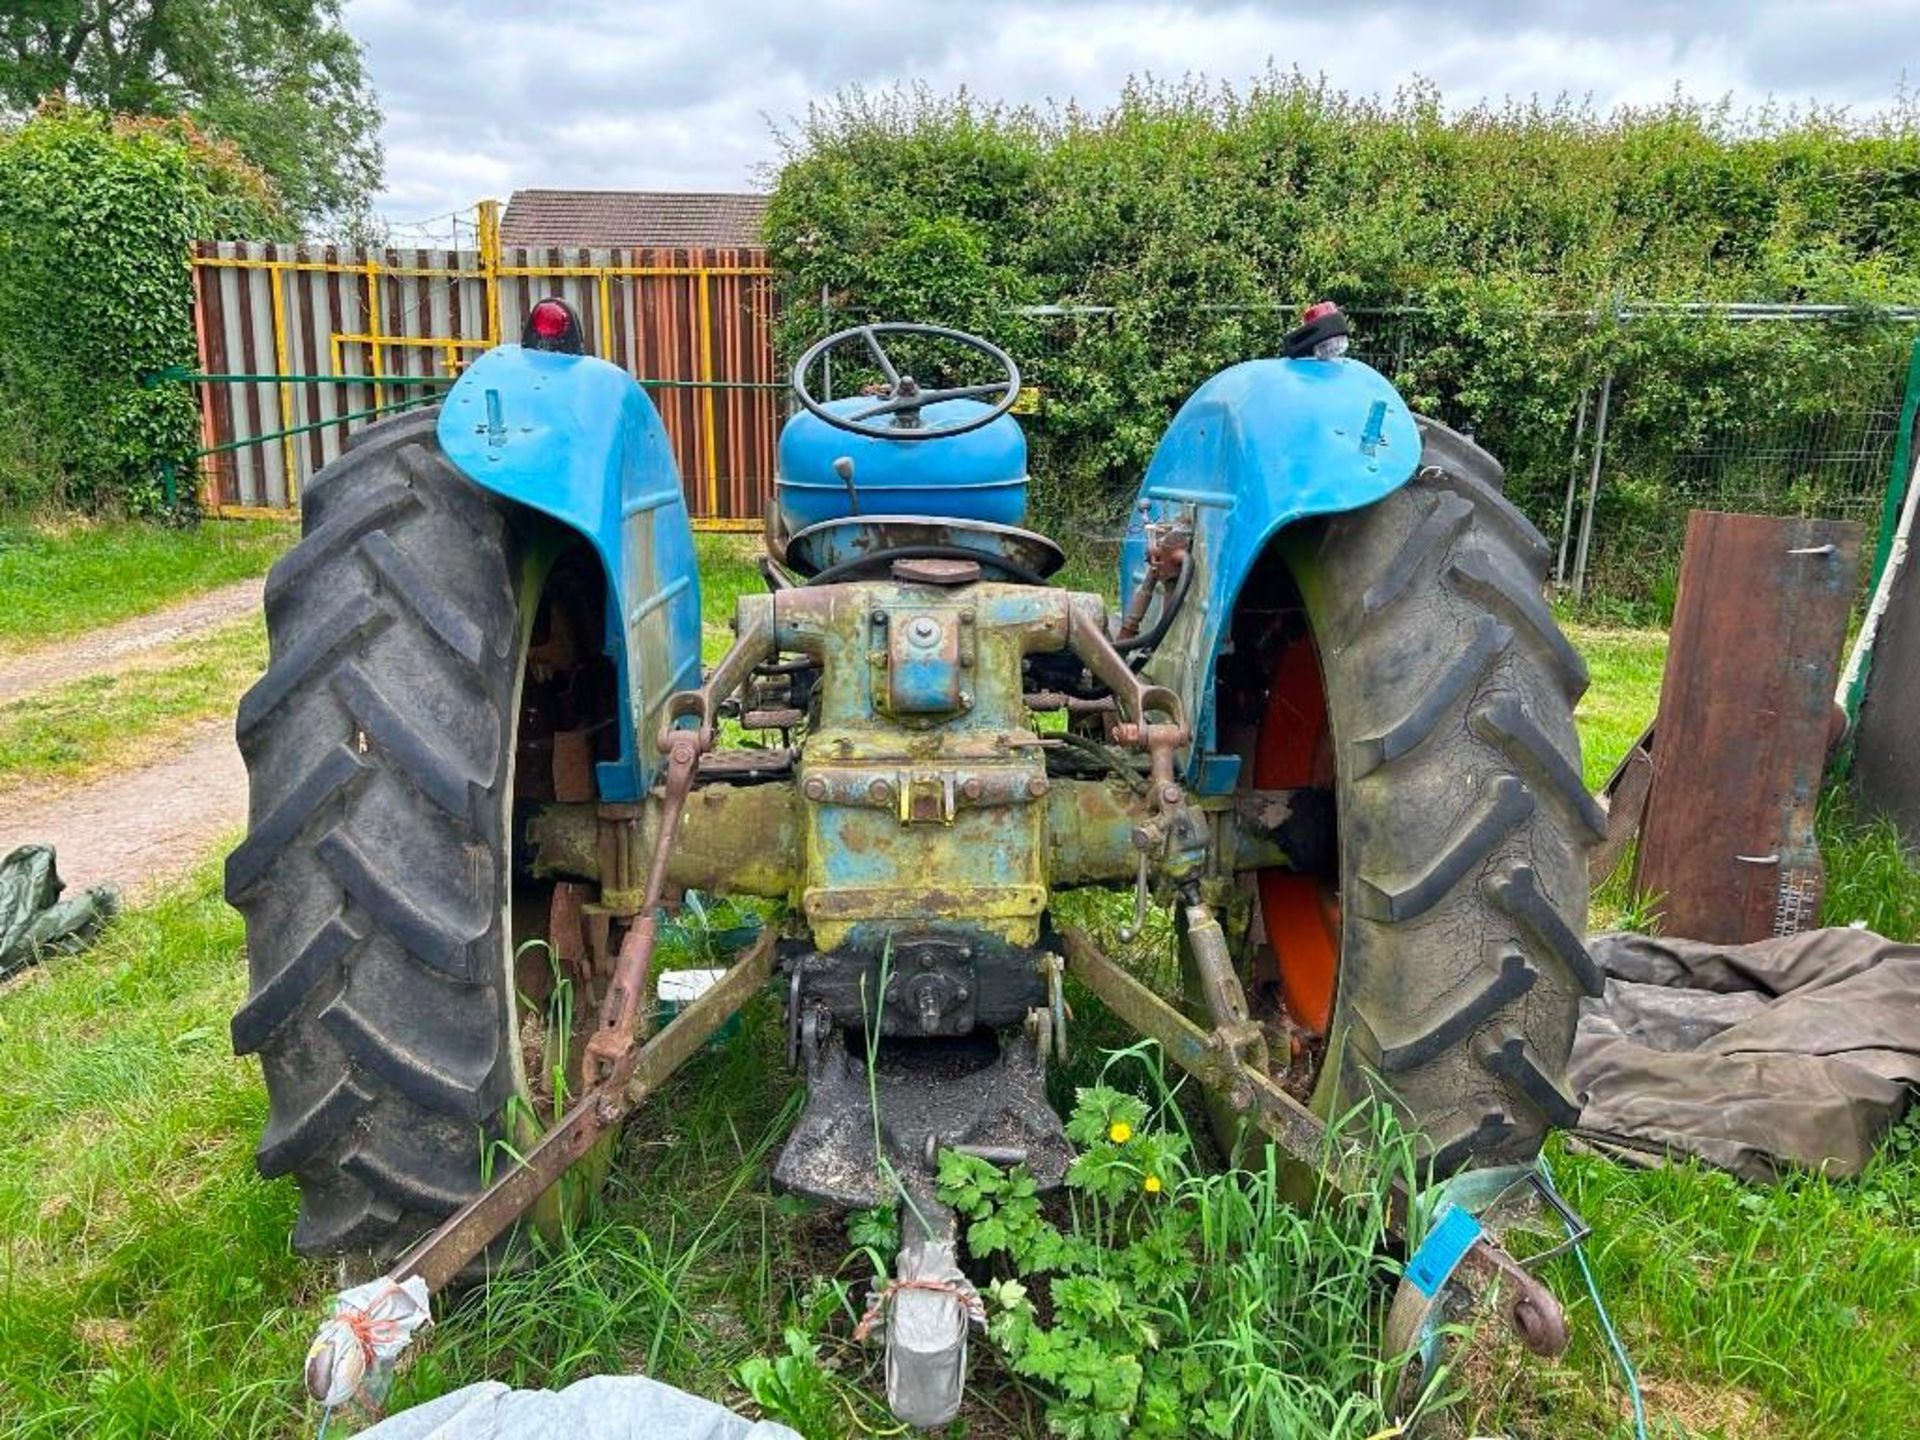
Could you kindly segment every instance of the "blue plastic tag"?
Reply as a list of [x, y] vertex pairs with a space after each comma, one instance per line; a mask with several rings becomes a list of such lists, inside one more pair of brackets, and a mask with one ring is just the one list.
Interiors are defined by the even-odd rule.
[[1456, 1205], [1449, 1205], [1407, 1264], [1405, 1276], [1428, 1300], [1434, 1299], [1450, 1277], [1467, 1251], [1483, 1233], [1482, 1226], [1472, 1214]]

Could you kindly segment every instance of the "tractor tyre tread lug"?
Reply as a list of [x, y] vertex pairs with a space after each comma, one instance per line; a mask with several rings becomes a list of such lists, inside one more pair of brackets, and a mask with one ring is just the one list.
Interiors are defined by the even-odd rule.
[[261, 1167], [295, 1176], [301, 1197], [295, 1247], [307, 1253], [359, 1252], [381, 1266], [478, 1188], [480, 1151], [504, 1130], [507, 1105], [520, 1083], [506, 904], [509, 755], [520, 666], [522, 566], [507, 504], [474, 486], [438, 452], [432, 410], [370, 427], [306, 487], [305, 537], [268, 579], [269, 670], [242, 701], [236, 728], [249, 772], [251, 831], [228, 864], [228, 896], [247, 920], [251, 991], [232, 1021], [235, 1049], [260, 1055], [270, 1101]]
[[1343, 916], [1342, 952], [1329, 1049], [1339, 1068], [1321, 1077], [1315, 1105], [1336, 1114], [1384, 1085], [1438, 1170], [1526, 1161], [1568, 1113], [1561, 1081], [1582, 996], [1593, 991], [1595, 970], [1582, 942], [1593, 813], [1582, 787], [1572, 704], [1585, 685], [1585, 665], [1561, 634], [1540, 592], [1550, 550], [1500, 490], [1500, 468], [1477, 446], [1439, 425], [1422, 420], [1423, 457], [1411, 482], [1372, 505], [1283, 533], [1281, 541], [1320, 653], [1335, 752]]

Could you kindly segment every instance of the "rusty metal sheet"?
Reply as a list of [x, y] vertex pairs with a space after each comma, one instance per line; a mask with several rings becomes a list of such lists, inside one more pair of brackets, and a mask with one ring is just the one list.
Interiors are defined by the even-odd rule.
[[1857, 577], [1862, 528], [1858, 523], [1695, 511], [1689, 518], [1676, 610], [1657, 719], [1651, 781], [1635, 876], [1635, 893], [1654, 897], [1665, 934], [1725, 943], [1749, 942], [1805, 928], [1813, 922], [1825, 884], [1813, 828], [1830, 739], [1838, 665]]
[[1640, 832], [1652, 779], [1654, 726], [1649, 725], [1618, 764], [1600, 790], [1599, 797], [1606, 809], [1606, 835], [1589, 853], [1590, 886], [1597, 888], [1609, 878], [1620, 865], [1632, 841]]

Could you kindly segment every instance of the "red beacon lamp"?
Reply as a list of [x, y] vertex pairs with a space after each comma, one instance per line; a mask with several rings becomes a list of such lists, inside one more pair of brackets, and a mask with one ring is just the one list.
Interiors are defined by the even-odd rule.
[[1349, 328], [1346, 316], [1335, 302], [1323, 300], [1304, 307], [1301, 318], [1301, 325], [1286, 336], [1283, 344], [1284, 354], [1289, 358], [1311, 358], [1323, 361], [1337, 360], [1346, 354], [1349, 346]]
[[568, 302], [557, 297], [547, 297], [534, 304], [529, 311], [523, 326], [521, 345], [526, 349], [574, 355], [584, 354], [584, 336], [578, 314]]

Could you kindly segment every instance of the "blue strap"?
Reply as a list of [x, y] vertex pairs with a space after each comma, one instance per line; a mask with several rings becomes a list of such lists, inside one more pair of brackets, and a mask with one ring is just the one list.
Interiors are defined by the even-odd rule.
[[1467, 1251], [1483, 1232], [1480, 1222], [1468, 1211], [1455, 1204], [1449, 1204], [1406, 1266], [1405, 1278], [1429, 1300], [1436, 1298]]

